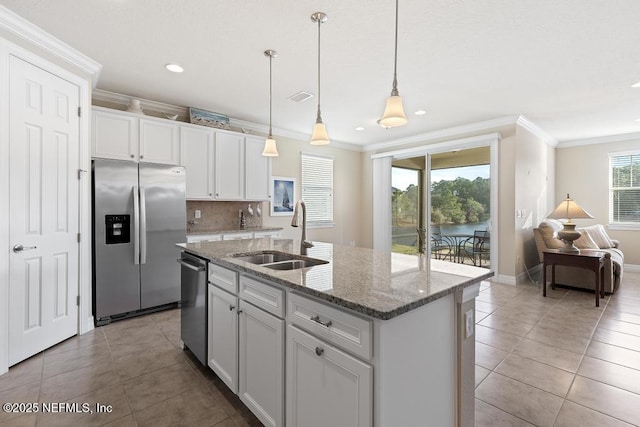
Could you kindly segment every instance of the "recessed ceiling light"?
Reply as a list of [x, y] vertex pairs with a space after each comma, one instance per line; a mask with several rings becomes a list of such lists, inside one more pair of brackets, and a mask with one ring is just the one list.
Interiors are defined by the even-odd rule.
[[174, 63], [170, 63], [165, 65], [165, 68], [169, 71], [176, 73], [180, 73], [184, 71], [183, 67], [182, 67], [179, 65]]
[[364, 131], [365, 129], [364, 127], [360, 126], [358, 127], [356, 127], [355, 130], [358, 131]]
[[631, 85], [632, 88], [640, 88], [640, 82], [638, 82], [636, 83]]
[[421, 110], [416, 110], [414, 113], [414, 115], [425, 115], [427, 112], [425, 110], [419, 109]]

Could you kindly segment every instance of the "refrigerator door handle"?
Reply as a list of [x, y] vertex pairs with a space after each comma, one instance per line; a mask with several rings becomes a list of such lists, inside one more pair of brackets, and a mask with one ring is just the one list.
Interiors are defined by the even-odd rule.
[[140, 264], [146, 264], [147, 244], [147, 236], [146, 213], [146, 206], [145, 187], [139, 187], [140, 201]]
[[134, 264], [140, 264], [140, 231], [139, 227], [140, 223], [140, 216], [139, 195], [137, 186], [132, 186], [133, 208], [133, 217], [134, 230], [133, 234], [134, 246]]

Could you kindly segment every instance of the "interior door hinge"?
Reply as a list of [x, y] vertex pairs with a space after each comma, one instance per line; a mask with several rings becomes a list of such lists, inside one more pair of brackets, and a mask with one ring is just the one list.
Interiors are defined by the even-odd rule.
[[77, 233], [77, 242], [80, 243], [81, 241], [81, 233]]
[[81, 107], [78, 107], [77, 111], [78, 117], [81, 117]]
[[77, 296], [76, 303], [77, 306], [81, 305], [80, 304], [80, 296]]

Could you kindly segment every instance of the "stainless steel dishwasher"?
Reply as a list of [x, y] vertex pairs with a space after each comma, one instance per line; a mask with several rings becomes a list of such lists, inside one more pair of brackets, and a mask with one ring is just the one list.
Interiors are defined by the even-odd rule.
[[208, 331], [207, 324], [207, 261], [182, 251], [181, 258], [177, 260], [181, 265], [181, 339], [184, 344], [184, 348], [188, 348], [204, 366], [207, 366], [207, 335]]

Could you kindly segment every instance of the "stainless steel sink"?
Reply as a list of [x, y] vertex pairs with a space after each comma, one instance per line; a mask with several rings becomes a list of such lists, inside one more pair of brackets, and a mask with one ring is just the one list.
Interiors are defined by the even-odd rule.
[[328, 263], [327, 261], [279, 252], [261, 252], [257, 253], [242, 255], [234, 257], [235, 259], [275, 270], [291, 270], [305, 268]]
[[294, 260], [282, 261], [278, 262], [263, 264], [262, 266], [270, 269], [277, 270], [291, 270], [304, 268], [328, 263], [327, 261], [311, 259], [300, 260], [299, 258]]
[[253, 264], [263, 265], [264, 264], [283, 261], [295, 259], [294, 257], [288, 254], [282, 253], [256, 253], [258, 254], [253, 254], [234, 257], [238, 260], [241, 260]]

